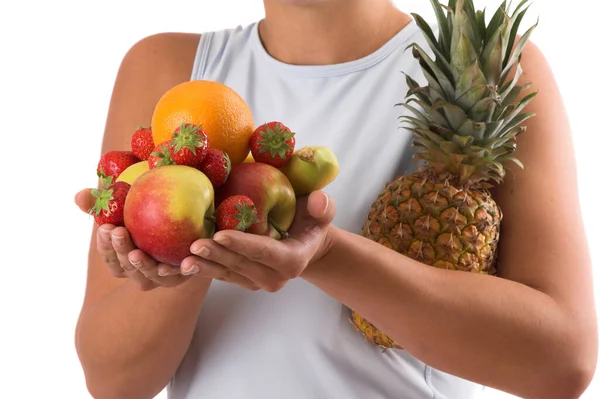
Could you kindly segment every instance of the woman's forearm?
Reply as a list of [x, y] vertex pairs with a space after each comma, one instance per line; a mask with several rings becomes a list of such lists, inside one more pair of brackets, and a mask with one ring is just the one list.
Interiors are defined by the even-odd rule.
[[178, 287], [160, 288], [147, 292], [142, 292], [129, 281], [91, 307], [81, 316], [77, 327], [76, 346], [84, 371], [88, 388], [96, 399], [108, 398], [113, 399], [138, 399], [153, 398], [164, 388], [182, 360], [191, 340], [203, 300], [211, 281], [198, 277], [190, 280]]
[[472, 273], [442, 270], [421, 264], [362, 237], [333, 228], [333, 245], [326, 256], [306, 270], [303, 277], [360, 314], [391, 337], [412, 354], [426, 363], [452, 374], [528, 398], [571, 398], [585, 381], [580, 381], [580, 373], [587, 371], [579, 369], [576, 333], [555, 301], [545, 294], [522, 284], [496, 277]]

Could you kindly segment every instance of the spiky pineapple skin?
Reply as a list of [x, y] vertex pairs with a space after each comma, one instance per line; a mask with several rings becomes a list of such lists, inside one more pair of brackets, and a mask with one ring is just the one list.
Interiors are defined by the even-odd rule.
[[[446, 178], [436, 178], [427, 168], [423, 168], [410, 175], [404, 175], [387, 184], [374, 201], [362, 230], [363, 236], [429, 266], [445, 269], [496, 275], [497, 251], [502, 213], [488, 190], [480, 187], [463, 187]], [[380, 347], [401, 349], [400, 345], [352, 310], [351, 321], [367, 340]]]

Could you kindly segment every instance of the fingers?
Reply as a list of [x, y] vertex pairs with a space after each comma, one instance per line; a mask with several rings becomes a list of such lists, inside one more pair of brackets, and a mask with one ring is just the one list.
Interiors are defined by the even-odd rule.
[[[198, 255], [199, 259], [197, 265], [201, 268], [205, 265], [215, 264], [221, 267], [216, 271], [226, 273], [230, 272], [234, 275], [240, 275], [253, 282], [257, 286], [268, 292], [275, 292], [281, 289], [291, 277], [283, 275], [288, 271], [288, 268], [281, 268], [286, 270], [279, 271], [272, 268], [265, 264], [250, 259], [242, 254], [224, 247], [213, 242], [206, 242], [205, 245], [200, 245], [197, 241], [192, 247], [192, 252]], [[263, 237], [269, 242], [274, 240]], [[264, 253], [270, 253], [267, 248]], [[240, 233], [246, 235], [251, 235], [244, 233]], [[221, 268], [225, 268], [224, 272]]]
[[95, 200], [91, 193], [91, 189], [87, 188], [78, 192], [75, 196], [75, 203], [83, 212], [88, 213], [89, 209], [93, 207]]
[[244, 288], [254, 291], [259, 290], [260, 287], [247, 278], [223, 266], [209, 260], [193, 256], [185, 258], [181, 265], [181, 269], [182, 273], [191, 277], [194, 275], [201, 277], [210, 278], [235, 284]]
[[132, 272], [136, 271], [136, 267], [132, 265], [129, 259], [129, 253], [135, 249], [128, 232], [124, 227], [115, 227], [111, 232], [111, 238], [113, 250], [114, 250], [119, 261], [120, 267], [127, 272]]
[[172, 287], [180, 284], [190, 277], [181, 275], [180, 268], [156, 262], [156, 261], [139, 249], [133, 249], [128, 255], [128, 260], [136, 272], [129, 277], [136, 282], [141, 287], [147, 285], [147, 282], [152, 282], [154, 286]]
[[114, 226], [110, 225], [103, 225], [98, 228], [96, 236], [96, 240], [97, 250], [102, 260], [108, 269], [111, 275], [118, 278], [125, 277], [125, 270], [121, 267], [121, 263], [113, 246], [112, 237], [112, 231], [114, 230]]
[[[216, 253], [210, 253], [211, 259], [218, 262], [255, 281], [272, 280], [274, 275], [289, 279], [297, 277], [305, 266], [302, 262], [303, 257], [300, 251], [300, 244], [293, 239], [282, 241], [275, 240], [269, 237], [241, 232], [233, 230], [229, 230], [216, 233], [213, 240], [221, 245], [215, 246]], [[265, 271], [256, 271], [256, 265], [264, 266]], [[263, 276], [269, 270], [274, 273]], [[245, 258], [245, 263], [236, 257]], [[289, 259], [283, 265], [282, 259]], [[192, 245], [192, 252], [197, 248]], [[225, 248], [225, 251], [218, 249]]]
[[309, 215], [313, 217], [318, 224], [328, 224], [332, 222], [335, 216], [336, 209], [335, 205], [335, 201], [322, 191], [315, 191], [310, 194], [307, 200], [307, 208]]

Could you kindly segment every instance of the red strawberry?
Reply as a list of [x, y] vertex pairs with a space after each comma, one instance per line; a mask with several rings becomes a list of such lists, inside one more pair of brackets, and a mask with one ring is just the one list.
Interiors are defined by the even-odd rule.
[[131, 151], [110, 151], [102, 155], [97, 167], [97, 174], [99, 177], [108, 176], [112, 177], [114, 182], [120, 174], [128, 167], [140, 161]]
[[176, 128], [172, 136], [171, 145], [171, 156], [174, 162], [180, 165], [185, 165], [193, 167], [199, 166], [205, 158], [208, 145], [208, 138], [201, 125], [196, 125], [189, 123], [183, 123], [181, 126]]
[[124, 214], [123, 214], [125, 199], [130, 188], [130, 184], [126, 182], [122, 181], [110, 184], [111, 178], [109, 177], [100, 189], [93, 189], [92, 193], [96, 198], [95, 204], [88, 212], [93, 215], [97, 225], [110, 224], [117, 226], [124, 226]]
[[155, 146], [152, 135], [152, 130], [148, 127], [149, 128], [139, 126], [137, 130], [133, 133], [131, 141], [131, 146], [133, 154], [141, 160], [148, 160], [151, 153], [154, 150]]
[[210, 180], [214, 188], [217, 188], [225, 184], [231, 170], [231, 164], [229, 156], [224, 152], [215, 148], [209, 147], [207, 150], [206, 156], [204, 160], [197, 169], [204, 173]]
[[157, 167], [175, 164], [171, 156], [170, 150], [171, 146], [171, 139], [158, 144], [150, 155], [148, 159], [149, 165], [149, 170]]
[[259, 222], [255, 205], [249, 197], [242, 195], [234, 195], [223, 200], [214, 213], [216, 224], [218, 230], [233, 230], [246, 231], [252, 224]]
[[262, 125], [256, 128], [250, 139], [250, 150], [255, 161], [269, 164], [276, 167], [282, 166], [288, 162], [294, 150], [295, 144], [295, 133], [291, 132], [290, 129], [280, 122], [273, 121]]

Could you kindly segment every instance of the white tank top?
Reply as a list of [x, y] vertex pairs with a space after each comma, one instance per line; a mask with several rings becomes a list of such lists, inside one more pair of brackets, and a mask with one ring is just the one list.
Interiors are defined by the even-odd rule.
[[[173, 399], [423, 399], [427, 398], [470, 399], [482, 391], [480, 386], [433, 369], [402, 350], [382, 350], [367, 342], [348, 321], [350, 314], [347, 308], [314, 286], [301, 279], [295, 279], [277, 293], [251, 292], [227, 283], [213, 281], [206, 297], [190, 347], [180, 367], [168, 387], [168, 398]], [[297, 66], [279, 62], [267, 53], [258, 36], [258, 22], [245, 27], [202, 34], [191, 78], [221, 81], [235, 90], [249, 103], [256, 125], [278, 119], [296, 132], [297, 148], [307, 145], [326, 145], [336, 152], [341, 168], [338, 178], [325, 190], [336, 200], [337, 214], [333, 224], [359, 235], [371, 204], [385, 184], [399, 174], [414, 170], [410, 134], [398, 126], [402, 108], [393, 106], [404, 100], [407, 87], [402, 71], [420, 81], [422, 77], [417, 63], [406, 46], [415, 40], [425, 48], [426, 44], [419, 29], [413, 21], [374, 53], [352, 62], [322, 66]]]

